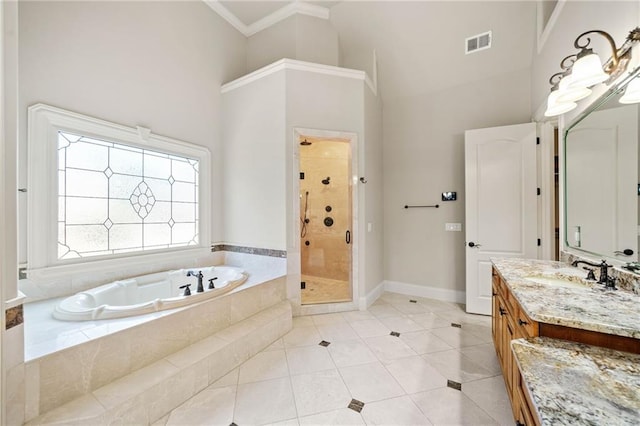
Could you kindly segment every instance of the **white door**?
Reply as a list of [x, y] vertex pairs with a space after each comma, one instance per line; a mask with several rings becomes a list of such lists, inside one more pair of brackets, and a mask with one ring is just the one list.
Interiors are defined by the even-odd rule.
[[466, 250], [466, 310], [470, 313], [491, 315], [491, 257], [510, 257], [537, 258], [536, 129], [535, 122], [503, 127], [469, 130], [465, 132]]

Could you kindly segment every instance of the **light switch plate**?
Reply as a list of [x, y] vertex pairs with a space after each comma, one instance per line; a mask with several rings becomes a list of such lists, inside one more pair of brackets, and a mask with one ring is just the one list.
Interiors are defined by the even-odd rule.
[[461, 223], [446, 223], [445, 226], [445, 230], [448, 231], [455, 231], [460, 232], [462, 229]]

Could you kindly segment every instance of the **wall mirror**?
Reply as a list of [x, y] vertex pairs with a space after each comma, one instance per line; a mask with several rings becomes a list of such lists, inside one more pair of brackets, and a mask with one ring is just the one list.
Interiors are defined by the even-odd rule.
[[618, 85], [609, 90], [569, 126], [564, 135], [564, 196], [565, 218], [564, 238], [566, 246], [598, 258], [613, 259], [625, 262], [639, 262], [638, 247], [640, 225], [639, 208], [640, 192], [638, 143], [639, 131], [639, 104], [620, 104], [625, 85], [640, 74], [640, 66]]

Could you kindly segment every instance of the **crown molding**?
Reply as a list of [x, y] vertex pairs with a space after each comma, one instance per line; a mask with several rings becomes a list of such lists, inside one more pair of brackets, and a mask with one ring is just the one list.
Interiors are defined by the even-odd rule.
[[330, 16], [330, 12], [328, 8], [307, 3], [295, 1], [281, 8], [259, 20], [249, 25], [245, 24], [217, 0], [203, 0], [207, 5], [241, 33], [247, 37], [251, 36], [287, 18], [296, 14], [306, 15], [328, 20]]
[[357, 79], [365, 81], [369, 87], [373, 90], [364, 71], [350, 69], [327, 65], [320, 64], [288, 59], [282, 59], [237, 79], [222, 85], [221, 92], [225, 93], [246, 85], [276, 72], [286, 69], [312, 72], [322, 74]]

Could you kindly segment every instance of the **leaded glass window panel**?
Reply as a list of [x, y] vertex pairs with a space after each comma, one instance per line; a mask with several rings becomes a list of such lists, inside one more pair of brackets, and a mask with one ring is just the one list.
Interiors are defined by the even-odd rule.
[[198, 244], [198, 160], [130, 146], [60, 130], [58, 136], [58, 259], [66, 259], [177, 247]]

